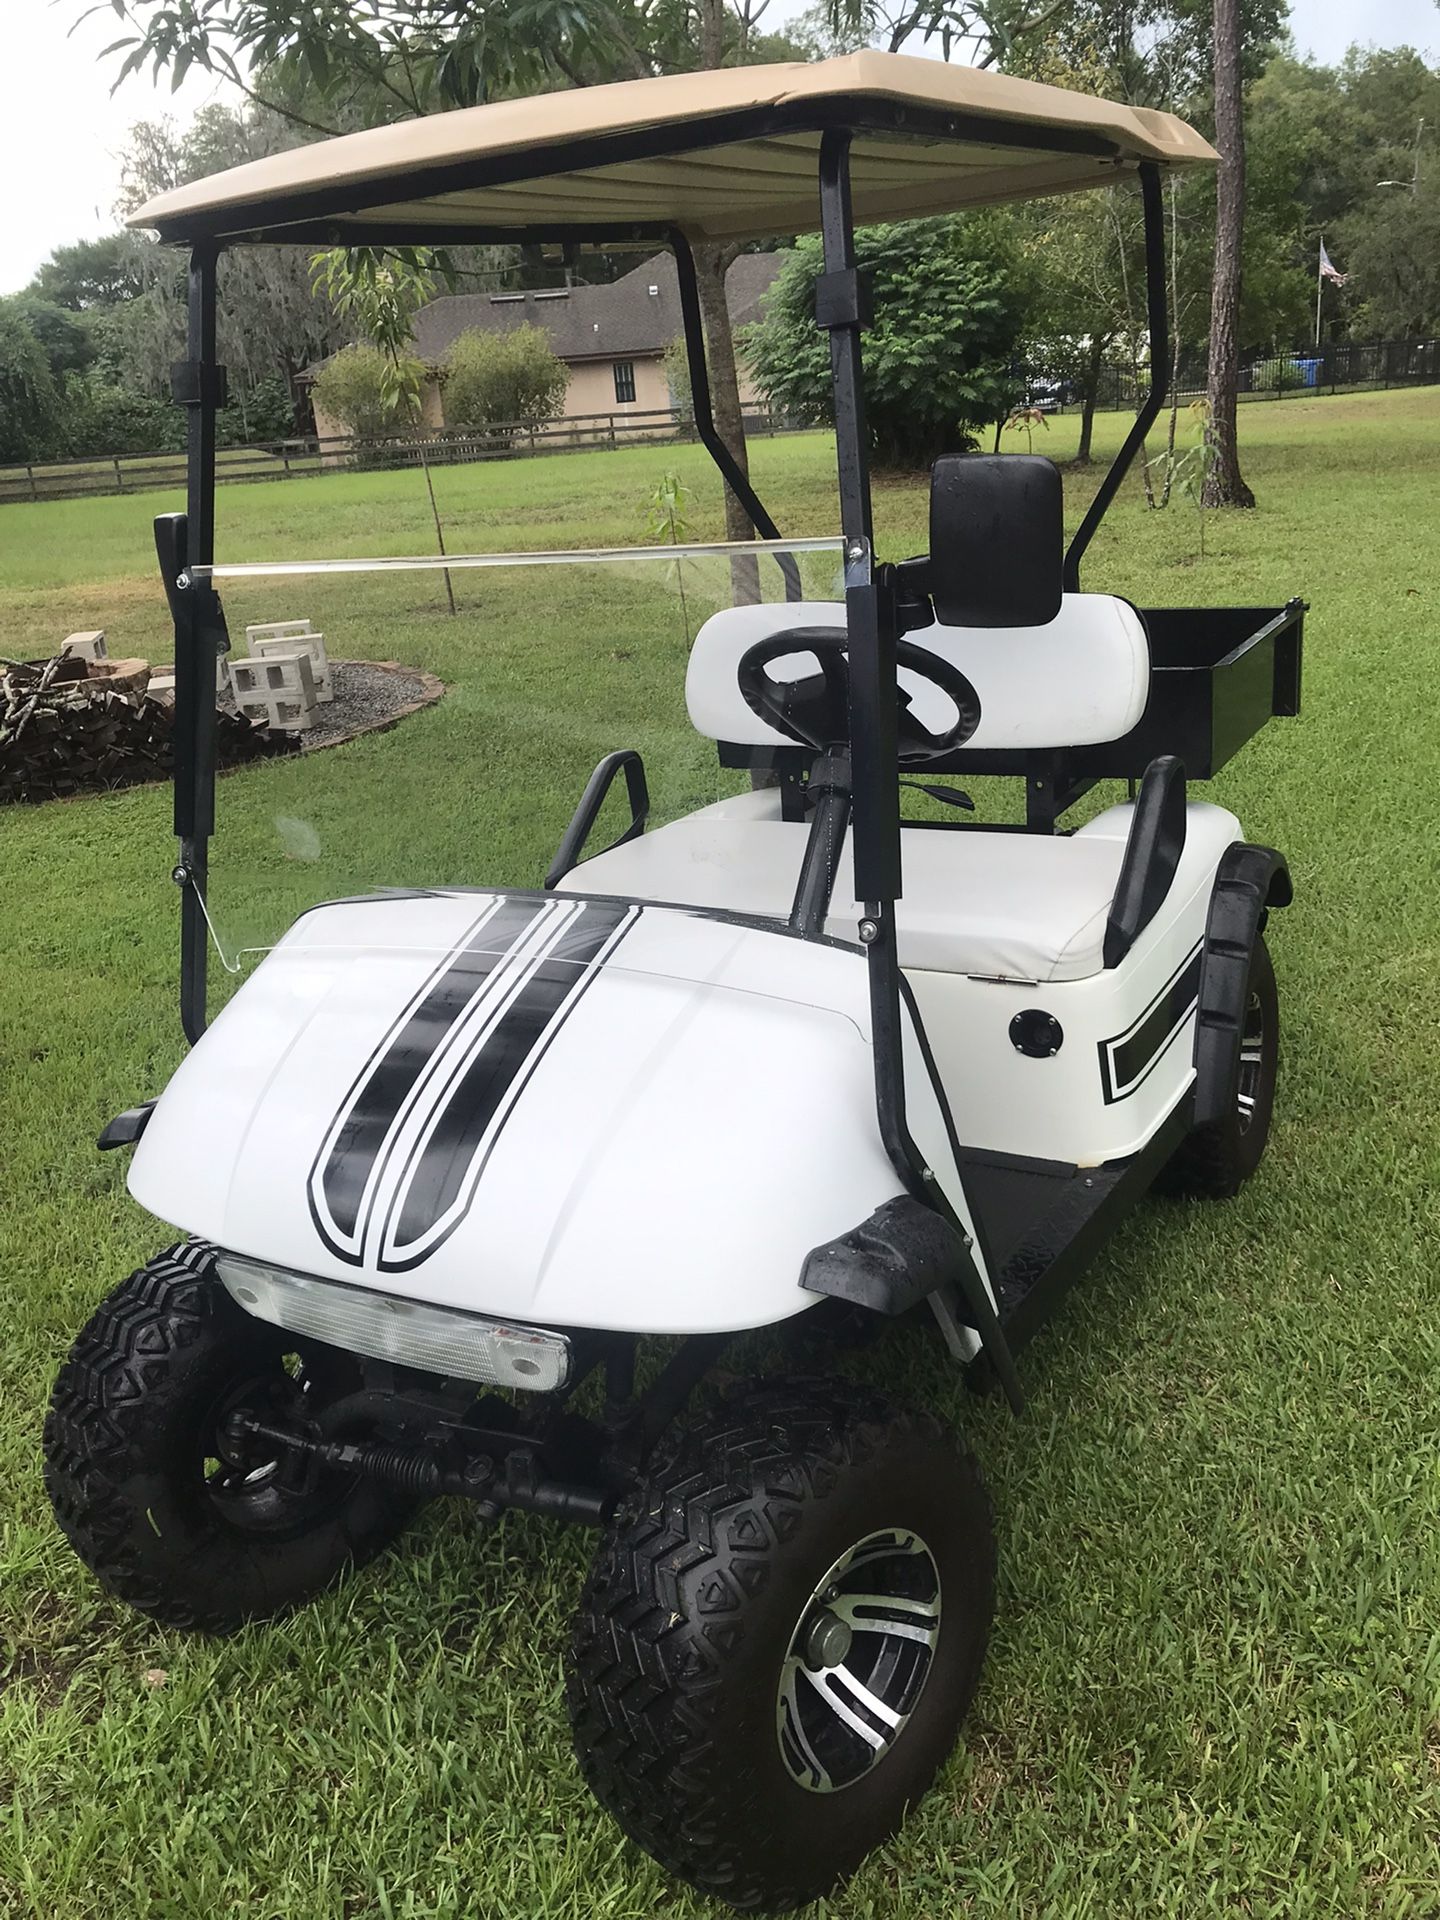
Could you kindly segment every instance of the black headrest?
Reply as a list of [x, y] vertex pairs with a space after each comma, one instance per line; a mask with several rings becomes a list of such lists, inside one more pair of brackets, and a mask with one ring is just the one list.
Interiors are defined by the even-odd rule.
[[942, 456], [932, 468], [928, 584], [939, 622], [948, 625], [996, 628], [1047, 625], [1060, 611], [1063, 592], [1063, 507], [1060, 471], [1043, 456], [959, 454]]

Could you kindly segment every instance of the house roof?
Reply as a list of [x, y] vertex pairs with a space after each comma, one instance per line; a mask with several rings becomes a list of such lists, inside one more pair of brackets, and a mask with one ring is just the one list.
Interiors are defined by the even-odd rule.
[[698, 71], [507, 100], [339, 136], [210, 176], [152, 199], [129, 218], [169, 240], [458, 242], [557, 230], [593, 236], [640, 228], [655, 237], [676, 226], [699, 238], [735, 238], [812, 230], [819, 222], [817, 163], [822, 132], [837, 127], [853, 131], [850, 164], [855, 216], [870, 222], [1104, 185], [1148, 162], [1171, 167], [1214, 162], [1215, 152], [1199, 134], [1174, 116], [1009, 76], [924, 58], [865, 50], [829, 59]]
[[[674, 257], [666, 251], [651, 258], [610, 284], [577, 284], [570, 289], [509, 295], [461, 294], [437, 298], [416, 315], [413, 340], [416, 353], [430, 363], [441, 361], [462, 332], [474, 328], [503, 333], [528, 323], [545, 328], [557, 356], [568, 362], [659, 354], [683, 329]], [[762, 302], [785, 257], [781, 252], [740, 254], [728, 270], [726, 288], [732, 323], [738, 328], [760, 317]]]

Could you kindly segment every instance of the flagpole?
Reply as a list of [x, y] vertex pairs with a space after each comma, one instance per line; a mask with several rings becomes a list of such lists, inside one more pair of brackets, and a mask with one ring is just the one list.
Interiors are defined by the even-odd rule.
[[1317, 350], [1320, 346], [1321, 328], [1321, 306], [1323, 290], [1323, 268], [1324, 252], [1322, 231], [1319, 237], [1319, 252], [1317, 258], [1317, 282], [1314, 344]]

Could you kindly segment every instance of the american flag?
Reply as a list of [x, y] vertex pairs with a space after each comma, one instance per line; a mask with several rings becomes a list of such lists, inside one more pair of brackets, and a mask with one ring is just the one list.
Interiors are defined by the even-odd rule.
[[1332, 263], [1322, 239], [1320, 243], [1319, 258], [1319, 275], [1339, 286], [1344, 286], [1349, 275], [1340, 273]]

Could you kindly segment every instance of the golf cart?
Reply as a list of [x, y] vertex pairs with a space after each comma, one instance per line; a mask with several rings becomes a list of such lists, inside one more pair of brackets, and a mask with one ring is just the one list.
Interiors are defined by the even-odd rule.
[[[744, 1910], [783, 1910], [819, 1895], [891, 1833], [949, 1753], [977, 1685], [991, 1615], [995, 1548], [976, 1467], [943, 1425], [846, 1378], [783, 1370], [706, 1386], [726, 1350], [813, 1326], [919, 1318], [967, 1373], [1022, 1405], [1016, 1353], [1130, 1206], [1157, 1181], [1229, 1196], [1260, 1161], [1274, 1100], [1278, 1027], [1265, 917], [1291, 898], [1285, 862], [1191, 792], [1272, 716], [1298, 711], [1303, 607], [1146, 611], [1080, 586], [1081, 558], [1164, 397], [1163, 171], [1214, 158], [1203, 139], [1169, 116], [936, 62], [865, 52], [817, 63], [688, 74], [490, 105], [305, 146], [166, 194], [135, 219], [190, 250], [189, 352], [174, 381], [189, 414], [189, 510], [156, 523], [178, 661], [175, 793], [185, 1059], [162, 1095], [112, 1121], [100, 1145], [131, 1145], [130, 1192], [185, 1236], [101, 1304], [60, 1372], [45, 1433], [46, 1477], [64, 1533], [110, 1591], [164, 1623], [220, 1633], [294, 1607], [393, 1542], [421, 1501], [452, 1493], [487, 1518], [520, 1508], [599, 1529], [566, 1666], [569, 1709], [582, 1772], [623, 1829], [673, 1873]], [[242, 243], [402, 246], [520, 242], [673, 248], [699, 436], [760, 532], [756, 542], [661, 548], [662, 564], [716, 556], [736, 591], [700, 626], [683, 671], [690, 726], [716, 747], [720, 797], [651, 828], [645, 766], [621, 741], [594, 772], [541, 888], [472, 886], [450, 871], [308, 905], [210, 1022], [215, 669], [229, 638], [219, 593], [258, 575], [439, 569], [434, 557], [231, 564], [215, 558], [216, 271], [222, 250]], [[852, 225], [1131, 180], [1144, 198], [1153, 390], [1067, 550], [1058, 470], [1040, 458], [955, 453], [933, 470], [927, 555], [882, 561], [873, 541], [862, 372], [868, 291], [856, 268]], [[820, 228], [816, 322], [830, 338], [841, 529], [786, 542], [713, 425], [693, 245]], [[1024, 823], [978, 824], [952, 780], [997, 773], [1024, 781]], [[607, 561], [586, 553], [447, 555], [448, 571]], [[1070, 831], [1064, 817], [1103, 780], [1129, 792]], [[591, 829], [624, 795], [628, 821], [600, 852]]]

